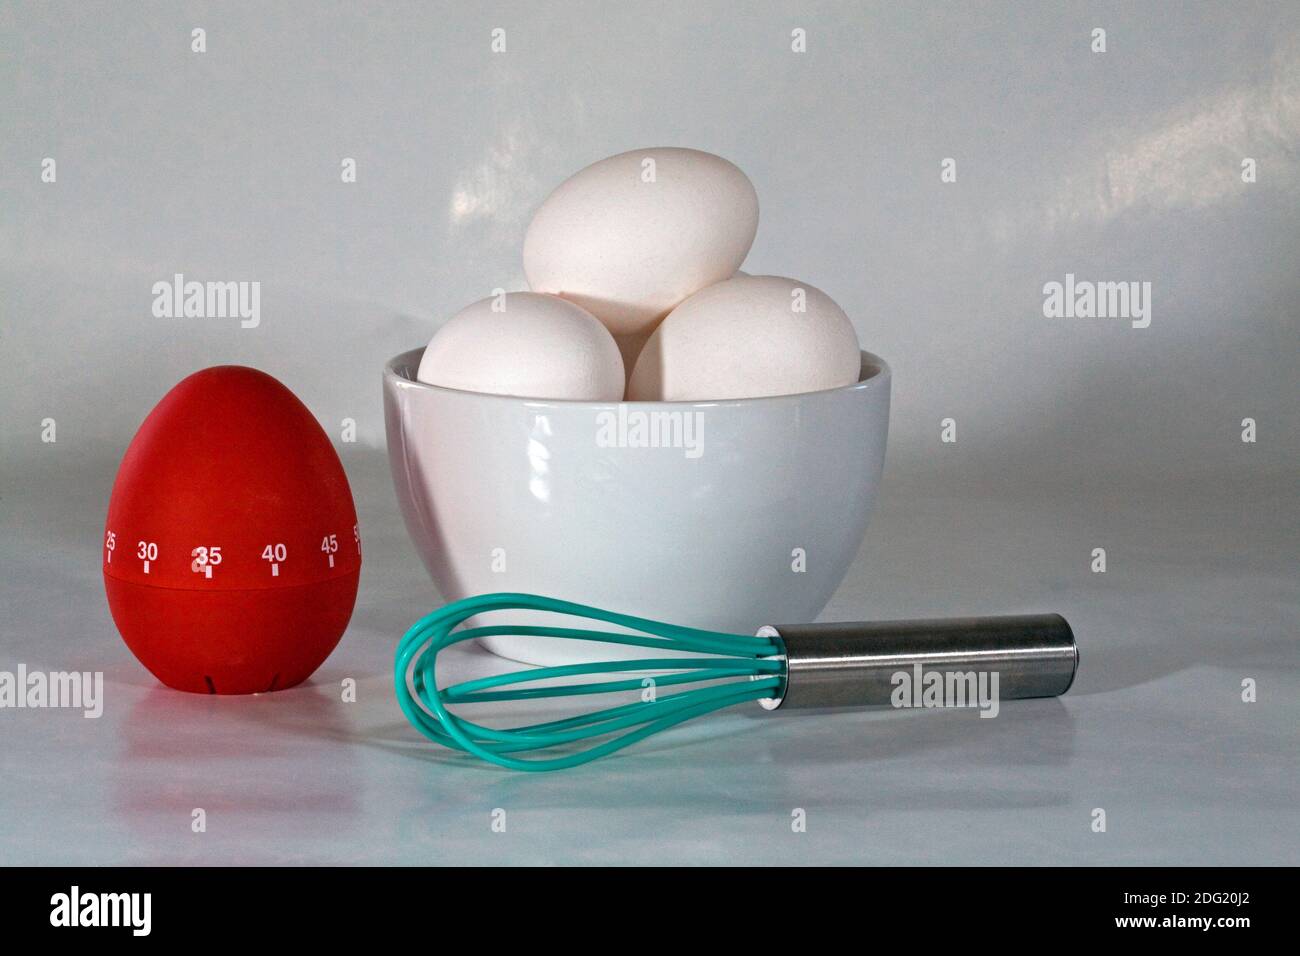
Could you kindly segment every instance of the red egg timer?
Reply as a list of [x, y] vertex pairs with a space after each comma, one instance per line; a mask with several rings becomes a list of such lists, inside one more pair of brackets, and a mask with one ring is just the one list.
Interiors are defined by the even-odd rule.
[[177, 384], [148, 415], [126, 451], [112, 491], [103, 543], [104, 577], [112, 617], [131, 651], [162, 683], [185, 692], [243, 694], [288, 688], [308, 678], [336, 646], [350, 619], [358, 589], [361, 549], [354, 503], [340, 459], [312, 413], [278, 380], [250, 367], [222, 366], [199, 371]]

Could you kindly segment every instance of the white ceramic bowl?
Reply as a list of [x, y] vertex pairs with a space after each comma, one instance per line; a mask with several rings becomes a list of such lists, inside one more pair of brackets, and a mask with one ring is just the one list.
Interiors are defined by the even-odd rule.
[[[389, 463], [408, 530], [443, 600], [499, 591], [529, 592], [681, 624], [751, 635], [761, 625], [814, 621], [857, 555], [883, 468], [890, 399], [890, 370], [883, 360], [864, 352], [857, 384], [823, 392], [730, 401], [686, 403], [598, 403], [526, 399], [466, 392], [419, 383], [416, 376], [422, 348], [393, 358], [383, 373]], [[533, 637], [499, 636], [483, 641], [496, 655], [546, 665], [645, 655], [641, 650]], [[474, 623], [538, 623], [548, 616], [495, 612]]]

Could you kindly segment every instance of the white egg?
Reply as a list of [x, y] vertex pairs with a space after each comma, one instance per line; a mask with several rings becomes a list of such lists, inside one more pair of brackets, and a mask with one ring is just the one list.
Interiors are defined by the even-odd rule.
[[516, 292], [475, 302], [448, 320], [434, 335], [424, 353], [416, 376], [420, 382], [467, 391], [545, 399], [619, 401], [623, 395], [625, 380], [623, 364], [617, 345], [605, 327], [583, 308], [554, 296], [529, 292]]
[[738, 167], [716, 155], [684, 148], [651, 148], [619, 154], [588, 166], [557, 187], [538, 209], [525, 235], [523, 265], [531, 289], [561, 296], [579, 304], [599, 318], [615, 336], [635, 342], [645, 336], [673, 308], [700, 289], [732, 276], [749, 252], [758, 224], [758, 199], [752, 183]]
[[[652, 326], [644, 331], [633, 335], [616, 335], [615, 340], [619, 347], [622, 356], [626, 374], [630, 377], [634, 369], [638, 357], [656, 326]], [[737, 271], [733, 276], [738, 277], [748, 276], [750, 274], [743, 271]]]
[[809, 284], [777, 276], [738, 276], [699, 291], [673, 310], [654, 332], [640, 354], [629, 381], [627, 399], [635, 401], [696, 401], [736, 399], [818, 391], [853, 384], [860, 374], [860, 352], [856, 334], [848, 317], [828, 295]]

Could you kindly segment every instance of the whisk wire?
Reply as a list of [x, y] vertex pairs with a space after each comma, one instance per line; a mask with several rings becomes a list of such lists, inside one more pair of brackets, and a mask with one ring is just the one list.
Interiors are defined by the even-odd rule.
[[[577, 766], [622, 749], [675, 725], [713, 711], [778, 694], [784, 676], [777, 643], [771, 639], [689, 628], [535, 595], [500, 593], [463, 600], [439, 609], [417, 622], [400, 641], [394, 675], [399, 704], [408, 718], [429, 740], [514, 770], [551, 770]], [[439, 689], [436, 679], [436, 657], [442, 649], [467, 640], [505, 634], [600, 642], [708, 656], [637, 659], [550, 667], [480, 678]], [[647, 699], [553, 721], [507, 729], [488, 728], [449, 712], [447, 704], [471, 704], [581, 696], [646, 689], [650, 680], [657, 687], [699, 683], [707, 685], [668, 695], [652, 694]], [[455, 629], [470, 617], [490, 611], [519, 609], [551, 612], [603, 622], [639, 632], [631, 633], [540, 625], [492, 625]], [[656, 676], [530, 687], [521, 684], [593, 675], [645, 670], [670, 671]], [[618, 736], [560, 756], [520, 759], [510, 754], [566, 748], [613, 734]]]

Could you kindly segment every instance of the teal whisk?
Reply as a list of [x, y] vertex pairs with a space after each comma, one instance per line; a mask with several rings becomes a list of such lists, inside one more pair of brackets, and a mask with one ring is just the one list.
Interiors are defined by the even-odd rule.
[[[531, 594], [498, 593], [459, 600], [425, 616], [405, 634], [398, 646], [394, 675], [398, 701], [407, 718], [429, 740], [509, 769], [537, 771], [572, 768], [610, 754], [689, 719], [744, 702], [759, 701], [766, 708], [889, 704], [897, 675], [918, 668], [999, 668], [1002, 698], [1052, 696], [1066, 692], [1074, 677], [1078, 657], [1070, 627], [1059, 615], [878, 623], [765, 626], [753, 637], [675, 625]], [[636, 659], [533, 668], [438, 687], [436, 665], [440, 650], [460, 642], [506, 634], [615, 644], [650, 649], [651, 655]], [[562, 719], [504, 729], [491, 728], [452, 713], [448, 707], [624, 692], [637, 692], [635, 701]], [[546, 611], [611, 624], [637, 633], [537, 625], [504, 624], [456, 629], [474, 614], [503, 610]], [[699, 685], [661, 696], [659, 686]], [[540, 751], [544, 756], [525, 758], [514, 755]], [[654, 693], [641, 694], [653, 682]]]

